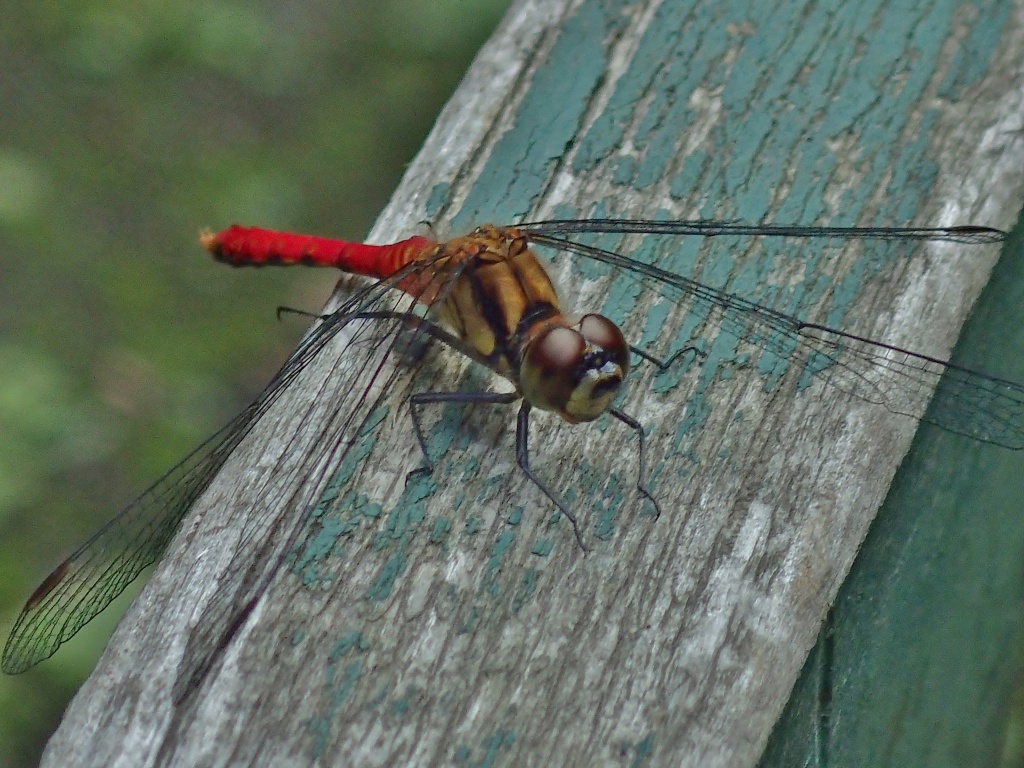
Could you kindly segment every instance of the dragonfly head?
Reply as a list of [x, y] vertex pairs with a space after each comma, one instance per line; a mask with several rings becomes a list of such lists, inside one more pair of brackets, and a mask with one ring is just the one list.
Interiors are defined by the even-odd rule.
[[606, 317], [588, 313], [574, 326], [552, 325], [530, 341], [523, 358], [519, 382], [524, 398], [535, 407], [556, 412], [571, 423], [594, 420], [609, 408], [617, 394], [629, 369], [629, 348], [620, 329]]

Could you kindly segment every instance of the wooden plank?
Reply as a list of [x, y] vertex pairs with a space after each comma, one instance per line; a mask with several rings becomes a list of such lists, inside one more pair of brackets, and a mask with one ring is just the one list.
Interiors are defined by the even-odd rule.
[[[835, 765], [984, 767], [1003, 764], [1008, 715], [1019, 676], [1019, 649], [1024, 641], [1021, 564], [1024, 560], [1024, 520], [1020, 514], [1020, 468], [1018, 455], [925, 427], [920, 430], [841, 590], [765, 755], [763, 766]], [[963, 332], [954, 358], [967, 365], [1000, 371], [1019, 380], [1024, 376], [1024, 330], [1016, 318], [1024, 299], [1024, 265], [1019, 257], [1023, 246], [1019, 224]]]
[[[708, 358], [665, 379], [640, 370], [623, 405], [649, 426], [654, 486], [666, 514], [653, 522], [631, 489], [635, 448], [627, 431], [604, 425], [572, 428], [539, 418], [533, 432], [533, 465], [572, 492], [595, 552], [584, 557], [567, 527], [513, 467], [508, 413], [444, 414], [431, 443], [442, 459], [429, 483], [403, 483], [418, 459], [401, 406], [401, 390], [349, 451], [333, 408], [357, 384], [330, 348], [236, 455], [186, 523], [47, 749], [49, 764], [207, 764], [254, 761], [341, 764], [540, 764], [749, 765], [756, 761], [915, 428], [912, 422], [818, 384], [772, 381], [762, 359], [713, 340]], [[1007, 93], [1020, 93], [1019, 71], [1000, 53], [1022, 28], [1020, 2], [938, 3], [912, 8], [805, 2], [773, 7], [743, 3], [547, 2], [518, 3], [478, 59], [372, 234], [379, 241], [405, 235], [423, 218], [457, 230], [473, 223], [578, 214], [733, 218], [801, 223], [1010, 223], [1019, 206], [1024, 183]], [[993, 248], [800, 245], [798, 252], [744, 241], [681, 246], [658, 255], [660, 264], [780, 307], [935, 355], [946, 354], [996, 255]], [[604, 291], [597, 303], [658, 352], [687, 344], [688, 330], [667, 340], [660, 332], [671, 318], [655, 306], [648, 319], [630, 312], [653, 297], [574, 273], [572, 287]], [[312, 505], [315, 517], [290, 562], [240, 620], [238, 612], [286, 542], [282, 536]], [[459, 386], [462, 370], [430, 378], [436, 390]]]
[[[1019, 456], [924, 426], [920, 429], [826, 622], [761, 765], [821, 765], [986, 766], [1001, 764], [1013, 691], [1019, 679], [1018, 651], [1024, 639], [1020, 563], [1024, 561], [1024, 523], [1020, 516]], [[953, 359], [964, 365], [1019, 380], [1024, 376], [1024, 340], [1017, 317], [1024, 280], [1020, 266], [1021, 239], [1018, 226], [963, 332]], [[1007, 61], [1020, 60], [1019, 11], [995, 54]], [[1007, 86], [1004, 115], [1021, 114], [1020, 93]]]

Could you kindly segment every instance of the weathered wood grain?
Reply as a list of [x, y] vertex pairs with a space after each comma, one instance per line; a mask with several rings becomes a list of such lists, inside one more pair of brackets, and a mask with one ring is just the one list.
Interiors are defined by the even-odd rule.
[[[650, 430], [653, 479], [665, 514], [655, 522], [633, 490], [636, 450], [628, 431], [603, 423], [573, 427], [536, 419], [533, 464], [573, 498], [595, 551], [586, 557], [541, 495], [514, 468], [511, 413], [444, 413], [431, 442], [442, 458], [429, 483], [404, 484], [405, 473], [419, 462], [398, 393], [350, 447], [334, 405], [356, 385], [337, 346], [328, 349], [237, 454], [191, 516], [72, 706], [45, 756], [50, 765], [219, 765], [260, 764], [417, 765], [748, 765], [755, 764], [913, 434], [915, 424], [819, 384], [799, 389], [790, 376], [770, 390], [758, 359], [712, 344], [707, 360], [658, 379], [640, 370], [623, 405]], [[470, 70], [372, 234], [377, 242], [407, 235], [425, 218], [443, 229], [556, 215], [671, 216], [850, 224], [1011, 223], [1022, 198], [1019, 65], [1005, 51], [1020, 48], [1024, 12], [1019, 2], [955, 3], [896, 8], [881, 4], [638, 3], [537, 1], [518, 3]], [[941, 357], [947, 354], [998, 253], [993, 248], [800, 245], [788, 250], [746, 242], [678, 246], [659, 255], [659, 264], [782, 308]], [[632, 312], [653, 296], [558, 269], [575, 292], [623, 318], [640, 343], [663, 352], [689, 340], [663, 335], [674, 316]], [[292, 558], [260, 597], [259, 582], [287, 545]], [[462, 371], [431, 376], [435, 389], [459, 387]], [[286, 536], [311, 507], [315, 515], [298, 541]]]

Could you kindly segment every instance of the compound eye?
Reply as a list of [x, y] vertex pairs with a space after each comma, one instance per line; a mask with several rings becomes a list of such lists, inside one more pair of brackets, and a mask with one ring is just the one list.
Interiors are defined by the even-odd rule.
[[520, 373], [520, 387], [524, 397], [535, 407], [555, 411], [572, 423], [596, 419], [610, 407], [629, 369], [629, 349], [621, 332], [612, 322], [599, 315], [586, 315], [574, 329], [561, 326], [553, 327], [535, 338], [526, 351]]
[[589, 344], [606, 351], [610, 360], [620, 367], [623, 377], [628, 373], [630, 366], [630, 356], [629, 347], [619, 327], [604, 316], [593, 314], [587, 314], [581, 319], [579, 324], [580, 332]]
[[577, 383], [577, 376], [583, 365], [587, 345], [582, 335], [574, 329], [563, 327], [554, 327], [535, 339], [528, 348], [520, 374], [520, 385], [527, 400], [533, 405], [544, 410], [561, 411], [564, 405], [571, 397]]

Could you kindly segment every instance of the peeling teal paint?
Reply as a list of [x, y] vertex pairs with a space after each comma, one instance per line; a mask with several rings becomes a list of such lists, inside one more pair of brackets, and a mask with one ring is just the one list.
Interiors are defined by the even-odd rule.
[[[408, 539], [424, 520], [426, 512], [423, 500], [425, 496], [418, 494], [422, 487], [414, 488], [411, 483], [397, 505], [387, 516], [386, 527], [376, 535], [375, 548], [381, 550], [393, 541], [402, 541]], [[417, 491], [415, 500], [410, 491]]]
[[330, 663], [334, 663], [354, 649], [363, 650], [368, 650], [370, 646], [361, 632], [351, 632], [341, 637], [336, 641], [329, 654], [328, 659]]
[[486, 594], [498, 599], [502, 593], [502, 586], [498, 578], [502, 565], [502, 560], [511, 552], [517, 537], [513, 531], [503, 530], [498, 536], [491, 549], [491, 553], [486, 566], [479, 590], [480, 594]]
[[534, 74], [532, 85], [519, 105], [513, 129], [502, 135], [490, 156], [472, 193], [453, 220], [456, 229], [467, 229], [480, 223], [490, 221], [513, 223], [528, 212], [541, 192], [544, 179], [560, 160], [577, 133], [584, 116], [591, 105], [590, 98], [604, 77], [609, 45], [625, 22], [619, 8], [605, 8], [596, 3], [585, 3], [561, 25], [556, 43], [543, 64]]
[[[457, 765], [469, 768], [492, 768], [497, 765], [501, 752], [510, 750], [514, 746], [516, 739], [515, 731], [511, 729], [498, 729], [490, 736], [481, 741], [478, 751], [466, 745], [460, 745], [453, 751], [453, 762]], [[482, 752], [479, 760], [472, 762], [474, 751]]]
[[322, 567], [328, 558], [343, 555], [342, 539], [351, 536], [360, 526], [363, 518], [376, 519], [380, 514], [380, 507], [370, 503], [366, 496], [351, 489], [352, 480], [362, 463], [370, 456], [376, 445], [375, 430], [390, 412], [388, 406], [381, 406], [368, 415], [358, 434], [361, 439], [347, 451], [342, 462], [329, 481], [317, 502], [306, 514], [306, 534], [300, 537], [287, 555], [291, 571], [302, 579], [303, 584], [308, 587], [333, 581], [331, 569]]
[[369, 415], [358, 434], [361, 439], [352, 449], [346, 452], [344, 459], [327, 486], [321, 500], [322, 507], [324, 497], [331, 498], [330, 494], [336, 493], [338, 489], [347, 486], [362, 463], [372, 451], [376, 444], [374, 432], [381, 422], [388, 416], [389, 410], [388, 406], [382, 405]]
[[625, 757], [632, 753], [634, 757], [629, 764], [631, 768], [640, 768], [647, 763], [652, 756], [653, 752], [655, 737], [653, 733], [648, 735], [640, 741], [636, 743], [628, 741], [622, 742], [620, 749], [621, 753]]
[[562, 531], [563, 525], [566, 530], [570, 530], [568, 524], [559, 510], [555, 510], [550, 515], [546, 526], [549, 530]]
[[408, 563], [408, 559], [405, 550], [406, 546], [405, 541], [401, 541], [398, 546], [397, 551], [390, 556], [383, 566], [374, 582], [364, 595], [365, 600], [380, 601], [389, 597], [399, 576], [405, 572]]
[[[612, 157], [615, 182], [631, 189], [647, 189], [658, 179], [679, 141], [702, 117], [688, 99], [693, 86], [710, 76], [726, 118], [701, 149], [684, 158], [671, 181], [670, 195], [700, 205], [704, 216], [760, 220], [772, 210], [775, 220], [810, 223], [828, 212], [822, 186], [837, 164], [827, 144], [859, 135], [865, 184], [847, 195], [831, 222], [851, 223], [861, 216], [877, 186], [888, 177], [892, 206], [881, 212], [879, 223], [899, 223], [916, 217], [925, 190], [935, 182], [936, 166], [927, 156], [934, 115], [926, 115], [913, 139], [906, 139], [903, 104], [916, 99], [927, 84], [913, 74], [934, 69], [933, 36], [945, 36], [960, 4], [939, 1], [915, 26], [900, 26], [893, 10], [877, 4], [848, 13], [817, 6], [809, 15], [796, 2], [744, 7], [757, 34], [745, 40], [733, 65], [711, 73], [698, 63], [736, 45], [749, 31], [723, 23], [739, 14], [728, 0], [719, 4], [662, 3], [633, 60], [615, 85], [609, 107], [579, 139], [573, 169], [582, 173]], [[454, 225], [457, 230], [486, 221], [511, 222], [529, 211], [580, 125], [602, 78], [609, 48], [623, 19], [617, 13], [587, 2], [561, 31], [550, 58], [539, 70], [511, 128], [501, 138]], [[437, 477], [414, 476], [395, 508], [386, 511], [349, 488], [357, 471], [376, 446], [375, 429], [387, 416], [386, 408], [374, 413], [309, 516], [309, 534], [290, 552], [289, 565], [306, 586], [329, 585], [336, 576], [328, 560], [346, 557], [346, 540], [372, 524], [374, 549], [387, 555], [364, 599], [385, 601], [408, 570], [409, 546], [417, 534], [447, 545], [460, 517], [439, 516], [425, 526], [425, 500], [455, 477], [474, 477], [482, 468], [475, 456], [456, 466], [443, 462], [447, 451], [469, 447], [477, 437], [463, 426], [463, 408], [446, 407], [429, 437], [429, 453], [438, 460]], [[820, 303], [828, 324], [842, 326], [851, 305], [880, 270], [902, 256], [898, 248], [865, 249], [863, 260], [834, 281], [819, 274], [830, 250], [825, 243], [770, 244], [755, 261], [738, 261], [743, 238], [722, 239], [705, 259], [700, 241], [645, 242], [633, 255], [794, 314]], [[689, 406], [663, 462], [649, 469], [653, 488], [664, 474], [686, 475], [700, 459], [691, 449], [691, 438], [712, 415], [707, 391], [744, 369], [756, 368], [769, 392], [785, 371], [788, 342], [751, 357], [725, 334], [709, 341], [696, 334], [703, 318], [693, 314], [660, 349], [666, 356], [693, 343], [707, 356], [680, 360], [665, 372], [647, 372], [653, 391], [664, 394], [682, 385], [692, 388]], [[459, 630], [471, 633], [487, 622], [495, 603], [519, 613], [533, 598], [544, 576], [537, 567], [508, 572], [517, 541], [528, 536], [522, 506], [497, 512], [509, 524], [494, 537], [479, 588]], [[613, 538], [626, 500], [635, 498], [635, 456], [629, 456], [618, 472], [583, 461], [568, 497], [593, 502], [580, 517], [598, 539]], [[370, 669], [355, 655], [371, 648], [361, 631], [342, 634], [327, 657], [326, 714], [309, 722], [319, 757], [330, 740], [332, 723]], [[458, 765], [491, 766], [516, 744], [515, 730], [498, 728], [475, 746], [460, 745], [452, 755]], [[454, 509], [467, 508], [461, 533], [473, 537], [486, 528], [476, 510], [497, 498], [507, 476], [487, 478], [475, 498], [457, 497]], [[964, 19], [970, 47], [992, 50], [1006, 10], [980, 7], [975, 18]], [[600, 309], [613, 317], [628, 315], [642, 291], [638, 280], [618, 279]], [[536, 557], [550, 557], [556, 545], [573, 546], [567, 521], [548, 507], [548, 537], [537, 539], [529, 549]], [[662, 341], [672, 304], [668, 300], [649, 311], [637, 342], [643, 349]], [[955, 59], [941, 92], [956, 99], [984, 69]], [[367, 706], [402, 718], [414, 707], [415, 690], [388, 703], [388, 687], [382, 686]], [[829, 49], [807, 73], [803, 92], [787, 89], [795, 74], [786, 67], [817, 46]], [[633, 767], [650, 763], [655, 734], [620, 745]], [[880, 79], [901, 83], [880, 95], [892, 120], [867, 123], [862, 114], [879, 93]], [[781, 286], [769, 282], [775, 268], [795, 261], [803, 264], [804, 280]], [[450, 185], [435, 184], [426, 205], [428, 219], [437, 217], [450, 202]], [[835, 110], [816, 95], [838, 77], [848, 82]], [[649, 94], [632, 141], [636, 153], [621, 155], [640, 95]], [[576, 275], [593, 279], [609, 272], [606, 266], [577, 259]], [[823, 121], [814, 135], [803, 132], [806, 116], [821, 113]], [[785, 179], [781, 158], [799, 154], [794, 177]], [[449, 584], [447, 600], [460, 607], [465, 595]], [[811, 358], [798, 386], [825, 360]], [[615, 206], [612, 201], [594, 201], [598, 214]], [[774, 200], [781, 184], [791, 188], [785, 201]], [[616, 238], [589, 238], [596, 243], [615, 248]], [[779, 62], [764, 78], [766, 57]], [[557, 215], [571, 217], [579, 212], [565, 205]], [[293, 645], [306, 639], [301, 629], [292, 635]], [[591, 428], [608, 429], [607, 418]]]
[[468, 612], [465, 620], [458, 631], [461, 634], [466, 634], [473, 631], [481, 615], [481, 609], [476, 606], [472, 606]]
[[444, 517], [439, 517], [435, 519], [430, 536], [430, 540], [432, 544], [440, 544], [446, 540], [453, 527], [451, 521]]
[[[989, 64], [989, 56], [995, 51], [999, 32], [1006, 28], [1012, 7], [1009, 3], [996, 3], [988, 2], [970, 6], [979, 12], [979, 17], [976, 22], [967, 27], [965, 36], [951, 61], [947, 61], [948, 72], [938, 91], [940, 98], [951, 99], [960, 96], [965, 88], [981, 80], [986, 74]], [[988, 55], [977, 53], [986, 50]]]
[[449, 203], [451, 194], [451, 185], [445, 181], [434, 185], [431, 190], [425, 205], [424, 215], [427, 221], [433, 221]]
[[[886, 184], [891, 203], [877, 213], [878, 223], [899, 224], [917, 217], [923, 194], [934, 182], [937, 167], [927, 155], [935, 116], [927, 113], [911, 135], [904, 106], [919, 99], [941, 52], [931, 42], [959, 23], [972, 50], [992, 50], [1008, 10], [978, 5], [973, 16], [957, 13], [966, 5], [940, 0], [920, 11], [912, 25], [901, 8], [875, 2], [846, 13], [835, 7], [783, 2], [764, 6], [682, 1], [660, 4], [633, 58], [615, 82], [606, 108], [582, 134], [577, 134], [603, 80], [608, 57], [624, 19], [616, 8], [585, 2], [559, 31], [549, 58], [540, 66], [510, 126], [498, 139], [466, 201], [450, 222], [456, 232], [487, 221], [510, 223], [529, 213], [569, 146], [575, 150], [570, 170], [585, 174], [601, 162], [624, 189], [646, 189], [661, 178], [667, 162], [676, 162], [668, 193], [710, 217], [813, 223], [825, 215], [836, 225], [860, 220], [880, 184]], [[737, 259], [748, 240], [724, 237], [706, 254], [699, 239], [644, 242], [632, 255], [797, 315], [817, 305], [828, 324], [842, 327], [852, 304], [879, 271], [904, 254], [890, 245], [865, 249], [862, 261], [834, 279], [821, 275], [830, 253], [829, 243], [769, 243], [751, 260]], [[653, 391], [664, 394], [684, 385], [690, 391], [687, 413], [675, 428], [667, 456], [649, 469], [655, 491], [658, 477], [688, 474], [700, 459], [692, 451], [692, 438], [712, 415], [708, 391], [741, 369], [756, 369], [770, 392], [785, 372], [788, 342], [750, 357], [727, 333], [708, 340], [700, 337], [701, 316], [692, 312], [667, 340], [664, 331], [674, 296], [641, 317], [637, 345], [667, 356], [693, 343], [707, 356], [680, 359], [667, 371], [653, 373], [637, 362], [634, 382], [647, 375]], [[438, 463], [436, 477], [415, 477], [374, 538], [374, 547], [388, 555], [365, 598], [383, 601], [407, 570], [408, 545], [418, 533], [436, 544], [447, 543], [461, 518], [463, 535], [474, 536], [484, 530], [478, 505], [494, 502], [508, 477], [487, 477], [476, 496], [457, 498], [453, 508], [467, 513], [424, 523], [425, 501], [438, 487], [487, 470], [475, 457], [457, 465], [443, 462], [446, 452], [472, 445], [477, 436], [463, 426], [463, 408], [444, 408], [427, 446]], [[386, 512], [344, 489], [374, 446], [373, 429], [387, 414], [382, 410], [354, 447], [310, 516], [311, 534], [292, 555], [292, 567], [308, 585], [330, 583], [329, 559], [345, 557], [345, 540]], [[506, 597], [517, 611], [532, 598], [541, 574], [535, 569], [502, 574], [531, 510], [516, 507], [490, 545], [480, 604], [469, 609], [462, 631], [473, 631], [492, 602]], [[597, 538], [610, 538], [635, 496], [635, 459], [630, 456], [615, 473], [585, 461], [566, 496], [594, 503], [580, 517]], [[824, 185], [838, 165], [830, 143], [855, 143], [864, 184], [847, 194], [834, 214], [824, 198]], [[701, 146], [684, 158], [675, 157], [681, 138], [692, 134], [705, 116], [690, 96], [695, 86], [709, 87], [724, 115]], [[956, 99], [984, 72], [983, 57], [969, 64], [960, 55], [949, 63], [941, 92]], [[632, 312], [642, 287], [635, 279], [616, 279], [599, 311], [621, 318]], [[550, 557], [555, 544], [572, 546], [570, 528], [557, 511], [548, 510], [547, 536], [531, 544], [534, 556]], [[428, 219], [450, 213], [451, 186], [435, 184], [426, 203]], [[770, 279], [778, 267], [802, 264], [802, 279], [776, 286]], [[608, 273], [608, 267], [577, 258], [573, 277], [595, 278]], [[727, 50], [736, 50], [735, 61], [712, 72], [705, 63]], [[592, 200], [594, 216], [616, 210], [616, 199]], [[791, 68], [814, 51], [817, 62], [799, 74]], [[591, 237], [584, 240], [615, 248], [618, 239]], [[821, 359], [812, 359], [798, 386], [803, 386]], [[580, 215], [572, 206], [559, 206], [556, 217]], [[814, 115], [819, 122], [813, 134], [804, 130]], [[891, 119], [867, 118], [867, 107]], [[591, 428], [608, 429], [606, 419]], [[838, 82], [840, 91], [823, 97]], [[784, 185], [788, 196], [775, 199]]]
[[504, 476], [496, 476], [487, 478], [480, 482], [479, 489], [475, 499], [477, 503], [485, 503], [496, 498], [502, 485], [508, 478]]
[[[425, 448], [428, 458], [437, 465], [429, 475], [420, 475], [424, 478], [429, 477], [433, 483], [438, 481], [435, 477], [439, 470], [447, 472], [448, 467], [443, 467], [443, 457], [451, 451], [457, 449], [465, 449], [471, 437], [462, 426], [465, 408], [470, 407], [464, 404], [450, 404], [434, 408], [441, 414], [430, 431], [425, 433], [426, 444]], [[469, 391], [477, 390], [482, 387], [471, 384], [467, 379], [474, 378], [466, 376], [460, 383], [459, 389]]]
[[332, 725], [336, 714], [344, 704], [362, 677], [362, 661], [358, 659], [343, 665], [342, 661], [353, 649], [364, 653], [371, 646], [361, 633], [355, 632], [346, 635], [337, 641], [329, 654], [327, 672], [324, 687], [327, 694], [327, 706], [323, 715], [309, 720], [304, 724], [314, 735], [313, 755], [317, 758], [321, 757], [330, 741]]
[[410, 708], [410, 703], [408, 699], [402, 698], [392, 702], [390, 706], [390, 710], [393, 715], [400, 717], [406, 714]]
[[[609, 540], [616, 534], [616, 522], [623, 507], [625, 496], [623, 475], [616, 471], [602, 481], [599, 481], [599, 474], [594, 468], [590, 467], [593, 477], [593, 481], [587, 485], [595, 491], [601, 491], [600, 495], [593, 495], [588, 497], [598, 499], [598, 504], [590, 507], [590, 515], [593, 520], [593, 532], [595, 537], [601, 540]], [[642, 500], [638, 500], [636, 506], [637, 511], [642, 508]], [[630, 460], [635, 464], [635, 456], [629, 456]], [[636, 472], [636, 466], [629, 467]]]
[[548, 557], [554, 549], [554, 541], [549, 538], [538, 539], [531, 549], [532, 554], [543, 557]]
[[533, 596], [536, 591], [540, 572], [534, 568], [526, 568], [523, 572], [518, 588], [512, 598], [511, 604], [513, 612], [518, 613]]
[[332, 583], [335, 577], [333, 568], [326, 563], [331, 558], [345, 556], [343, 540], [352, 536], [365, 523], [374, 524], [382, 512], [378, 504], [370, 503], [365, 495], [351, 490], [339, 497], [332, 509], [325, 505], [318, 510], [304, 537], [296, 544], [289, 556], [290, 570], [301, 578], [303, 584], [308, 587]]

